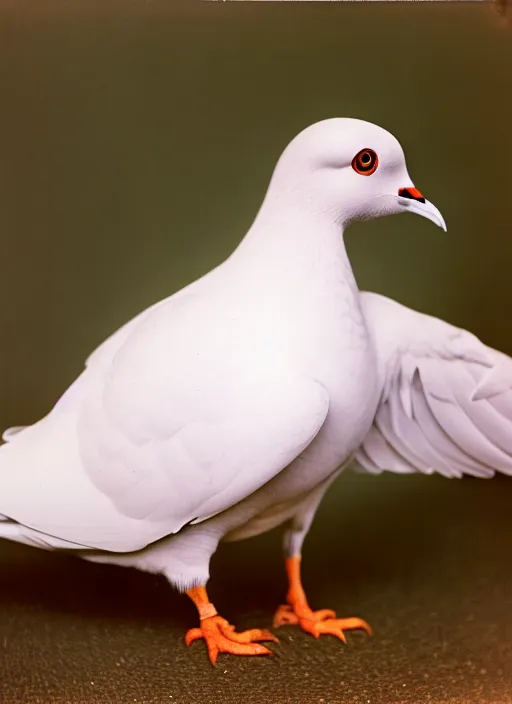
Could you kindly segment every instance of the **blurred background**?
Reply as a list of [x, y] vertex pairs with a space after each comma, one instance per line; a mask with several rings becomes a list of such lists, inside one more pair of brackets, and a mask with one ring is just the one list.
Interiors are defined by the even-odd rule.
[[[473, 331], [490, 345], [512, 354], [512, 231], [509, 220], [512, 183], [512, 31], [489, 3], [194, 3], [179, 5], [161, 0], [0, 2], [0, 331], [0, 428], [33, 422], [47, 412], [83, 366], [85, 358], [106, 336], [147, 306], [177, 290], [222, 261], [238, 243], [255, 217], [278, 155], [294, 135], [310, 123], [333, 116], [359, 117], [380, 124], [400, 138], [415, 185], [441, 209], [448, 226], [447, 235], [423, 219], [407, 215], [353, 225], [346, 240], [359, 284]], [[357, 643], [382, 682], [393, 663], [402, 662], [405, 675], [418, 640], [407, 628], [411, 613], [395, 614], [436, 574], [442, 574], [458, 606], [443, 606], [427, 591], [413, 603], [424, 647], [446, 643], [443, 619], [490, 621], [489, 648], [506, 641], [512, 595], [499, 558], [512, 543], [499, 522], [508, 512], [512, 484], [499, 480], [499, 500], [493, 482], [449, 482], [436, 478], [349, 477], [335, 484], [311, 535], [309, 584], [316, 584], [318, 601], [331, 584], [341, 602], [369, 619], [385, 608], [380, 628], [388, 628], [387, 645]], [[118, 571], [39, 554], [27, 548], [3, 545], [0, 594], [6, 643], [3, 662], [5, 702], [13, 702], [24, 671], [23, 704], [51, 692], [51, 701], [96, 701], [88, 680], [103, 678], [109, 701], [117, 701], [114, 686], [118, 655], [130, 650], [117, 630], [107, 638], [103, 617], [131, 618], [134, 607], [144, 626], [154, 668], [175, 620], [161, 624], [169, 602], [185, 612], [187, 605], [150, 577], [129, 577], [140, 600], [153, 602], [148, 611], [114, 589]], [[230, 559], [219, 556], [218, 584], [232, 584], [235, 556], [249, 568], [241, 583], [267, 619], [284, 586], [278, 539], [266, 537], [225, 549]], [[472, 675], [483, 680], [488, 669], [500, 703], [512, 684], [495, 653], [480, 647], [478, 657], [465, 651], [475, 639], [462, 633], [444, 652], [458, 652], [449, 675], [460, 690]], [[200, 645], [194, 658], [185, 652], [179, 676], [166, 659], [158, 664], [160, 681], [182, 677], [196, 661], [196, 686], [211, 686]], [[411, 701], [427, 701], [441, 668], [426, 686], [420, 660], [438, 656], [420, 648], [414, 673], [419, 688]], [[42, 674], [47, 650], [54, 652], [67, 669], [73, 663], [73, 681]], [[82, 648], [109, 642], [95, 666], [82, 665]], [[399, 631], [408, 647], [389, 664], [385, 654]], [[209, 700], [203, 689], [183, 689], [180, 702]], [[393, 704], [407, 700], [398, 679], [387, 690]], [[294, 644], [298, 669], [317, 647], [307, 641], [306, 652]], [[239, 626], [246, 616], [240, 595], [230, 602]], [[194, 616], [192, 610], [179, 620], [175, 646], [181, 654], [181, 631]], [[350, 669], [362, 678], [371, 675], [353, 654]], [[464, 567], [454, 567], [453, 553], [468, 556]], [[327, 642], [329, 657], [339, 658], [339, 645]], [[309, 661], [313, 672], [326, 669], [322, 659]], [[469, 605], [478, 586], [485, 601]], [[144, 657], [132, 645], [133, 667]], [[139, 623], [134, 626], [133, 639], [143, 638]], [[337, 664], [337, 688], [345, 682]], [[25, 645], [36, 631], [39, 644]], [[254, 701], [248, 683], [244, 701]], [[389, 701], [381, 687], [378, 703]], [[29, 672], [40, 661], [39, 675]]]

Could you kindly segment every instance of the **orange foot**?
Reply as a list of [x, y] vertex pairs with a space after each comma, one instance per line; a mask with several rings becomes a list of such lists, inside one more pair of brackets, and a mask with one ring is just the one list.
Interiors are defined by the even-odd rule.
[[267, 630], [253, 629], [238, 633], [228, 621], [218, 615], [215, 608], [208, 598], [205, 587], [196, 587], [187, 592], [188, 596], [192, 599], [198, 610], [200, 618], [200, 626], [189, 630], [185, 636], [185, 642], [187, 646], [199, 639], [204, 639], [207, 647], [210, 660], [215, 666], [219, 652], [241, 655], [273, 655], [272, 651], [259, 643], [259, 641], [269, 641], [278, 642], [277, 638]]
[[322, 634], [330, 634], [335, 636], [346, 643], [347, 641], [344, 631], [358, 629], [365, 629], [369, 634], [373, 633], [371, 627], [363, 620], [359, 618], [345, 618], [337, 619], [334, 611], [326, 609], [315, 611], [311, 610], [309, 606], [299, 605], [294, 606], [290, 605], [283, 605], [278, 608], [274, 618], [274, 627], [278, 627], [282, 625], [293, 625], [297, 624], [305, 631], [311, 634], [317, 638]]
[[300, 574], [300, 556], [296, 556], [286, 560], [286, 566], [289, 582], [289, 589], [287, 599], [289, 603], [278, 608], [274, 618], [274, 628], [283, 625], [293, 625], [297, 624], [304, 630], [317, 638], [323, 634], [334, 635], [344, 642], [347, 642], [344, 631], [362, 629], [371, 635], [372, 629], [365, 621], [359, 618], [348, 618], [338, 619], [334, 611], [327, 609], [313, 611], [309, 606], [302, 586]]
[[196, 640], [204, 638], [212, 664], [215, 665], [219, 652], [239, 655], [274, 655], [271, 651], [257, 641], [271, 641], [278, 642], [277, 638], [267, 630], [253, 629], [237, 633], [234, 627], [225, 619], [217, 615], [202, 620], [200, 627], [191, 629], [186, 633], [185, 640], [187, 647]]

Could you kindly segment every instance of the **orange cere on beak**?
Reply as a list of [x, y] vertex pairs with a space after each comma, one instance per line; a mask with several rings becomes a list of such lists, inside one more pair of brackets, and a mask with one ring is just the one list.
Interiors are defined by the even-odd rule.
[[400, 188], [397, 194], [401, 197], [407, 198], [418, 201], [418, 202], [425, 203], [425, 199], [422, 194], [418, 189], [409, 187], [410, 188]]

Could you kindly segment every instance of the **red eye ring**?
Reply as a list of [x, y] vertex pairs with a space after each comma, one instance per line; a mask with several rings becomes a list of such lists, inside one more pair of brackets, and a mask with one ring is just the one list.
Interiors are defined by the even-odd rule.
[[352, 167], [359, 175], [370, 176], [375, 172], [378, 166], [378, 156], [374, 150], [366, 148], [357, 153], [352, 162]]

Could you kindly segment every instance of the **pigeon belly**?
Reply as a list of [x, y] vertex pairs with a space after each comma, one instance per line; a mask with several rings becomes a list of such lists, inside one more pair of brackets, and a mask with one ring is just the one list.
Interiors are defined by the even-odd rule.
[[266, 532], [281, 524], [295, 515], [305, 497], [321, 484], [334, 475], [347, 464], [369, 430], [373, 421], [380, 396], [377, 367], [372, 344], [361, 319], [361, 326], [354, 326], [353, 321], [348, 330], [342, 328], [336, 344], [323, 347], [315, 363], [316, 368], [323, 371], [315, 376], [328, 390], [330, 398], [329, 412], [323, 427], [308, 448], [293, 462], [269, 482], [238, 504], [208, 521], [217, 524], [218, 531], [229, 541], [243, 539]]

